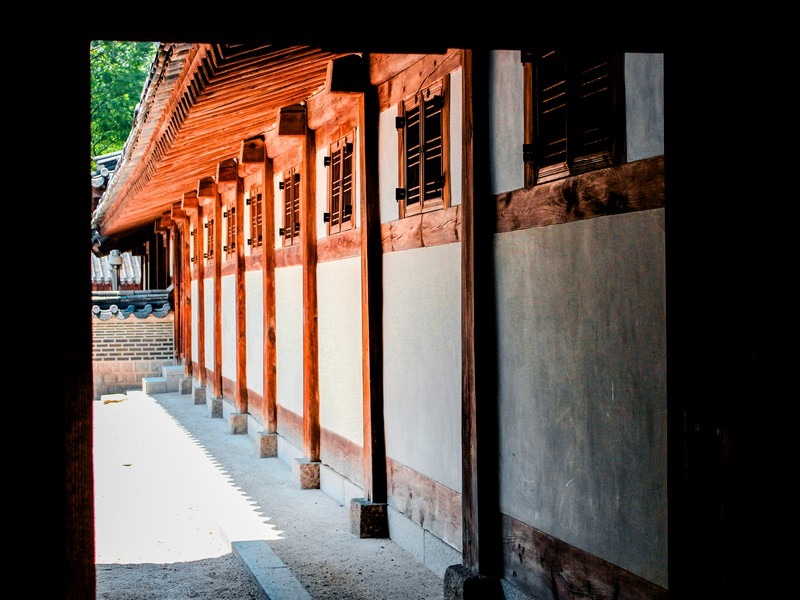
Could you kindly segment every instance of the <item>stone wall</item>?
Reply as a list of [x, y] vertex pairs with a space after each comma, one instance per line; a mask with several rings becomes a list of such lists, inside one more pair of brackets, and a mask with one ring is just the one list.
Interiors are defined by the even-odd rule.
[[92, 352], [93, 360], [94, 399], [98, 400], [104, 394], [124, 393], [132, 389], [142, 389], [142, 377], [158, 377], [162, 375], [162, 367], [176, 365], [177, 361], [174, 354], [174, 326], [173, 313], [169, 313], [166, 317], [160, 318], [152, 316], [142, 319], [131, 316], [126, 319], [92, 320], [93, 346]]

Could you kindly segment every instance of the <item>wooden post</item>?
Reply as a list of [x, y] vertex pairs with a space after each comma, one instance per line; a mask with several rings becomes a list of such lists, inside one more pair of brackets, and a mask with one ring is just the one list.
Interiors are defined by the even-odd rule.
[[213, 202], [214, 225], [214, 246], [213, 253], [214, 261], [213, 265], [214, 287], [214, 366], [213, 393], [215, 398], [222, 398], [222, 309], [221, 305], [222, 299], [222, 279], [221, 275], [222, 257], [222, 206], [220, 193], [216, 192]]
[[235, 274], [236, 296], [236, 380], [235, 405], [238, 413], [244, 414], [248, 411], [246, 366], [247, 342], [246, 315], [246, 284], [245, 277], [246, 269], [244, 248], [245, 244], [244, 219], [244, 181], [242, 177], [237, 177], [236, 183], [235, 210], [233, 217], [236, 221], [236, 267]]
[[262, 174], [263, 203], [262, 208], [262, 272], [263, 294], [263, 386], [262, 419], [268, 433], [277, 433], [277, 387], [276, 383], [277, 361], [276, 338], [276, 301], [275, 278], [275, 204], [272, 160], [265, 156]]
[[493, 296], [494, 280], [492, 255], [495, 215], [488, 184], [488, 98], [488, 53], [465, 50], [463, 58], [464, 87], [462, 235], [462, 485], [462, 546], [463, 564], [479, 575], [497, 577], [501, 575], [499, 525], [497, 442], [496, 355], [496, 331]]
[[385, 439], [383, 412], [382, 293], [382, 251], [379, 208], [378, 161], [378, 131], [379, 111], [377, 91], [373, 86], [367, 84], [359, 102], [360, 120], [360, 146], [363, 150], [363, 156], [359, 163], [362, 190], [360, 208], [361, 254], [362, 337], [363, 439], [364, 493], [367, 501], [378, 504], [387, 502]]
[[200, 249], [195, 252], [197, 259], [197, 299], [196, 303], [197, 325], [198, 353], [197, 359], [198, 365], [198, 371], [197, 375], [198, 383], [201, 388], [205, 388], [206, 384], [205, 341], [205, 261], [203, 257], [203, 248], [202, 227], [204, 212], [202, 206], [199, 206], [196, 214], [195, 239], [195, 246]]
[[314, 131], [307, 127], [303, 145], [303, 160], [304, 164], [301, 197], [301, 245], [303, 276], [303, 307], [304, 311], [303, 330], [303, 383], [303, 447], [305, 458], [312, 462], [319, 461], [320, 449], [319, 395], [318, 376], [318, 322], [317, 303], [315, 185], [316, 151]]

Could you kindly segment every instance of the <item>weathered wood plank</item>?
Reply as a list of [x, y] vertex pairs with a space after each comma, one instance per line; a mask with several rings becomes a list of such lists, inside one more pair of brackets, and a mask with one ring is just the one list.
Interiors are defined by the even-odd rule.
[[317, 241], [317, 252], [318, 262], [323, 262], [358, 256], [361, 251], [361, 229], [354, 229], [323, 238]]
[[591, 598], [599, 600], [667, 600], [668, 592], [663, 588], [611, 563], [568, 544], [507, 515], [503, 514], [501, 518], [503, 566], [503, 577], [530, 593], [540, 594], [543, 588], [550, 590], [554, 598]]
[[462, 535], [461, 531], [462, 515], [462, 506], [461, 494], [442, 484], [414, 470], [387, 456], [386, 462], [388, 494], [388, 501], [391, 506], [400, 512], [407, 518], [423, 527], [458, 550], [462, 550]]
[[499, 195], [496, 199], [497, 210], [496, 229], [498, 233], [569, 222], [596, 217], [665, 207], [664, 157], [660, 156], [592, 172]]
[[213, 338], [214, 356], [213, 360], [214, 370], [214, 377], [212, 383], [214, 398], [222, 398], [222, 265], [222, 204], [221, 195], [217, 194], [213, 205], [214, 249], [213, 272], [214, 282], [213, 297], [214, 301], [213, 312]]
[[445, 209], [424, 213], [385, 223], [381, 225], [382, 248], [384, 253], [458, 242], [461, 240], [462, 211], [461, 204]]
[[[443, 54], [427, 54], [423, 57], [410, 63], [404, 70], [382, 83], [378, 85], [379, 101], [382, 111], [413, 95], [426, 85], [434, 82], [448, 73], [459, 68], [462, 63], [462, 50], [452, 49]], [[386, 76], [377, 72], [377, 65], [371, 67], [371, 80], [375, 82], [376, 78]], [[389, 62], [385, 65], [391, 65], [394, 70], [398, 65]]]
[[363, 485], [363, 451], [361, 446], [339, 434], [323, 427], [321, 428], [320, 457], [321, 461], [332, 468], [358, 486]]

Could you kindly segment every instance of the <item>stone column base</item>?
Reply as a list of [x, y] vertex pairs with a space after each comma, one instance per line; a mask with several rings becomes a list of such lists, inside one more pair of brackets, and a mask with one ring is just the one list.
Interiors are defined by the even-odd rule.
[[192, 391], [193, 385], [193, 381], [192, 377], [184, 377], [179, 380], [179, 387], [181, 395], [189, 395]]
[[206, 388], [202, 387], [195, 387], [194, 390], [194, 405], [206, 405]]
[[468, 567], [462, 564], [447, 566], [444, 577], [444, 600], [503, 600], [505, 596], [500, 580], [497, 578], [480, 575]]
[[278, 453], [278, 437], [277, 433], [269, 433], [261, 431], [256, 434], [256, 448], [257, 456], [261, 458], [277, 457]]
[[320, 485], [320, 467], [321, 463], [318, 461], [310, 461], [304, 458], [296, 458], [292, 464], [292, 480], [299, 489], [319, 489]]
[[350, 503], [349, 515], [350, 521], [350, 532], [361, 538], [389, 538], [388, 526], [387, 505], [384, 503], [372, 503], [364, 498], [351, 498]]
[[223, 399], [221, 398], [207, 397], [206, 404], [208, 411], [210, 418], [223, 418]]
[[230, 434], [247, 434], [247, 414], [237, 413], [229, 415], [228, 420], [228, 429]]

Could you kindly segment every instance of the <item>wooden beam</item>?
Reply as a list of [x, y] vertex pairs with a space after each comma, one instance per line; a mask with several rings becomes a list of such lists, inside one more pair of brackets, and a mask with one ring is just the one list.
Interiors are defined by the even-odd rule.
[[184, 374], [187, 378], [192, 376], [191, 351], [191, 335], [192, 329], [191, 325], [192, 315], [191, 290], [191, 264], [190, 255], [191, 251], [190, 240], [190, 221], [187, 215], [181, 222], [178, 228], [181, 240], [181, 250], [179, 256], [181, 267], [181, 296], [183, 309], [181, 313], [182, 333], [182, 356], [184, 365]]
[[186, 213], [197, 210], [198, 206], [198, 198], [196, 190], [192, 190], [184, 193], [182, 198], [181, 205], [181, 209]]
[[320, 429], [319, 412], [318, 359], [318, 331], [316, 255], [315, 172], [316, 144], [313, 130], [307, 129], [304, 140], [300, 214], [301, 222], [301, 238], [303, 277], [303, 309], [304, 313], [303, 326], [303, 398], [304, 404], [303, 421], [304, 433], [303, 438], [304, 454], [306, 459], [313, 462], [319, 460]]
[[361, 123], [359, 144], [364, 152], [364, 159], [359, 161], [360, 169], [359, 174], [361, 186], [360, 205], [362, 351], [363, 434], [364, 491], [366, 500], [373, 503], [386, 503], [387, 496], [383, 385], [382, 310], [382, 256], [378, 167], [379, 161], [378, 133], [379, 113], [377, 91], [369, 85], [361, 97], [359, 110]]
[[238, 160], [235, 158], [231, 158], [218, 163], [217, 168], [216, 185], [218, 195], [234, 189], [239, 178], [238, 171]]
[[247, 139], [242, 142], [239, 158], [239, 176], [242, 178], [261, 172], [266, 158], [266, 147], [265, 136], [262, 134]]
[[236, 221], [236, 270], [235, 274], [236, 296], [236, 385], [235, 402], [237, 413], [246, 414], [248, 409], [247, 394], [247, 380], [246, 373], [247, 351], [246, 309], [247, 303], [245, 273], [246, 269], [245, 260], [244, 204], [244, 180], [239, 176], [237, 180], [235, 201], [234, 205], [236, 209], [233, 217]]
[[197, 195], [198, 201], [202, 204], [207, 204], [207, 201], [213, 200], [217, 194], [216, 178], [212, 176], [208, 176], [200, 179], [198, 182], [197, 191]]

